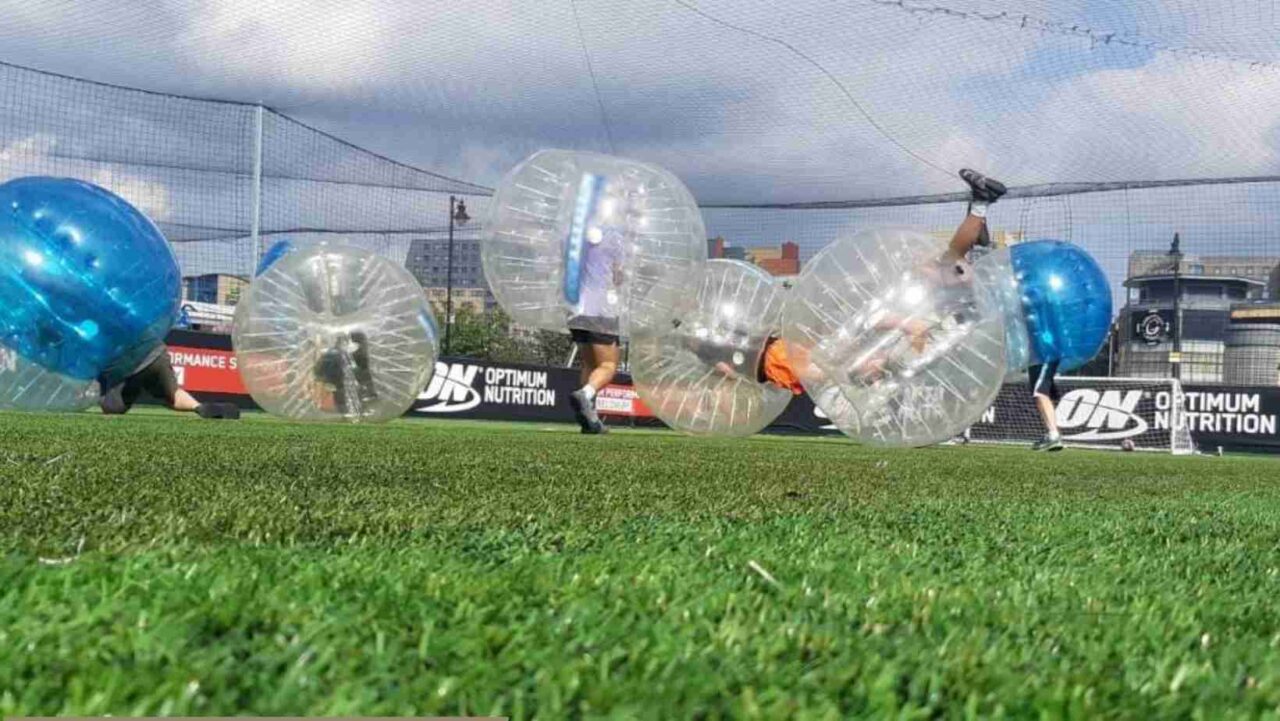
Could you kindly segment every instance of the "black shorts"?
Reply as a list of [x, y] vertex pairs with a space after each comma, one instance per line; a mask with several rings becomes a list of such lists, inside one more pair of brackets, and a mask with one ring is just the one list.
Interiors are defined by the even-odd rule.
[[127, 412], [136, 402], [141, 393], [145, 392], [168, 405], [172, 403], [173, 399], [180, 387], [166, 351], [161, 353], [148, 365], [119, 384], [102, 393], [100, 404], [104, 413], [113, 414], [122, 414]]
[[580, 329], [570, 329], [570, 334], [573, 341], [579, 344], [604, 345], [620, 345], [620, 339], [618, 335], [598, 332]]
[[1060, 394], [1055, 382], [1055, 378], [1057, 374], [1059, 362], [1055, 360], [1043, 364], [1031, 366], [1028, 370], [1029, 374], [1029, 383], [1033, 397], [1038, 395], [1048, 397], [1056, 403], [1060, 398]]

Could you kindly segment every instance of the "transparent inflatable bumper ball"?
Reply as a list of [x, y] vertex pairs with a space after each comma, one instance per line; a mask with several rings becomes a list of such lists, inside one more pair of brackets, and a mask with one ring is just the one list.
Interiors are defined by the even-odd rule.
[[710, 260], [696, 283], [669, 302], [674, 314], [667, 322], [638, 327], [631, 340], [631, 370], [639, 395], [660, 419], [672, 427], [695, 435], [742, 436], [753, 434], [767, 426], [784, 410], [793, 394], [759, 377], [768, 341], [780, 333], [784, 291], [775, 279], [757, 266], [734, 260]]
[[945, 257], [947, 241], [906, 230], [883, 229], [862, 231], [838, 240], [811, 259], [795, 283], [786, 307], [783, 337], [788, 341], [806, 391], [837, 427], [849, 436], [868, 443], [889, 446], [921, 446], [939, 442], [957, 435], [979, 418], [996, 396], [1006, 372], [1004, 318], [993, 292], [967, 261], [952, 262]]
[[437, 330], [426, 296], [416, 279], [394, 262], [357, 247], [324, 244], [295, 249], [276, 260], [257, 277], [237, 307], [233, 328], [233, 340], [241, 375], [255, 402], [270, 413], [295, 421], [384, 422], [398, 417], [408, 410], [432, 377], [437, 352]]
[[691, 194], [677, 178], [659, 167], [598, 154], [544, 149], [522, 162], [503, 178], [489, 204], [482, 234], [481, 257], [486, 278], [498, 302], [517, 324], [560, 332], [571, 328], [628, 336], [634, 326], [669, 317], [673, 289], [686, 288], [706, 259], [706, 236], [701, 214]]

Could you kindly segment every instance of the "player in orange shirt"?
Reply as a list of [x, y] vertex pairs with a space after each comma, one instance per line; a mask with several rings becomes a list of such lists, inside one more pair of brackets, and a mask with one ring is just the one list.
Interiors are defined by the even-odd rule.
[[[971, 187], [971, 200], [965, 217], [954, 233], [947, 250], [939, 260], [940, 265], [953, 265], [960, 276], [968, 272], [967, 255], [976, 246], [986, 247], [991, 245], [986, 223], [987, 207], [1005, 194], [1006, 188], [1002, 183], [969, 169], [962, 169], [958, 175]], [[781, 338], [774, 336], [767, 341], [756, 380], [772, 383], [797, 395], [804, 391], [790, 355], [792, 351]], [[903, 331], [916, 353], [922, 353], [927, 345], [931, 328], [928, 324], [918, 319], [897, 319], [892, 316], [887, 316], [876, 325], [883, 329], [897, 328]], [[854, 371], [869, 378], [883, 374], [888, 358], [881, 356], [874, 356], [860, 363]]]

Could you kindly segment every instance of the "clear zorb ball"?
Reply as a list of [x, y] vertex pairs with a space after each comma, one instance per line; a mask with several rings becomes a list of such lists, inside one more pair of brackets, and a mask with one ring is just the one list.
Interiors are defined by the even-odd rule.
[[998, 393], [1005, 371], [1004, 318], [992, 292], [967, 261], [952, 262], [945, 257], [947, 242], [906, 230], [865, 230], [836, 241], [811, 260], [796, 281], [787, 305], [783, 334], [806, 391], [839, 429], [851, 437], [872, 444], [891, 446], [923, 446], [956, 436], [980, 417]]
[[761, 379], [760, 373], [767, 342], [780, 332], [784, 291], [773, 277], [759, 267], [736, 260], [708, 260], [698, 281], [672, 301], [674, 315], [666, 322], [639, 326], [632, 337], [630, 354], [631, 370], [638, 394], [659, 418], [672, 427], [695, 435], [744, 436], [758, 432], [774, 420], [789, 403], [792, 393]]
[[292, 250], [267, 267], [255, 280], [236, 308], [233, 337], [240, 373], [255, 402], [270, 413], [297, 421], [383, 422], [403, 415], [431, 379], [437, 354], [437, 330], [426, 296], [416, 279], [398, 264], [364, 249], [341, 245], [322, 244]]
[[14, 350], [0, 346], [0, 410], [68, 412], [80, 412], [99, 401], [99, 387], [97, 382], [73, 378], [44, 368], [23, 358]]
[[490, 203], [482, 234], [481, 256], [486, 278], [498, 302], [517, 325], [558, 331], [577, 329], [625, 336], [648, 318], [666, 318], [675, 289], [687, 288], [706, 258], [706, 236], [701, 214], [692, 195], [674, 175], [653, 165], [598, 154], [560, 150], [543, 150], [522, 162], [502, 179]]

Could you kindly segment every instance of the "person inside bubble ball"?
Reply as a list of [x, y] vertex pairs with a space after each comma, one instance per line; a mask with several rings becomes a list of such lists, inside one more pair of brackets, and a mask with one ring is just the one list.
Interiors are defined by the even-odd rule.
[[234, 420], [240, 417], [239, 407], [232, 403], [200, 402], [183, 389], [178, 381], [169, 357], [167, 346], [160, 343], [136, 372], [118, 383], [111, 383], [99, 378], [101, 389], [100, 408], [105, 415], [122, 415], [130, 410], [144, 391], [173, 410], [180, 412], [193, 412], [201, 418]]
[[[583, 434], [607, 434], [608, 428], [600, 419], [595, 408], [595, 398], [598, 392], [610, 383], [616, 374], [621, 357], [618, 310], [621, 287], [624, 282], [624, 233], [616, 226], [600, 224], [586, 228], [579, 286], [577, 313], [567, 322], [573, 342], [577, 345], [581, 366], [580, 379], [581, 387], [570, 394], [570, 403]], [[607, 219], [610, 213], [607, 208], [600, 214]], [[607, 197], [601, 200], [601, 206], [613, 200]]]
[[869, 385], [896, 371], [911, 376], [939, 359], [969, 332], [969, 315], [965, 311], [973, 302], [972, 292], [973, 270], [970, 259], [975, 248], [990, 248], [992, 244], [986, 221], [988, 207], [1008, 191], [1003, 183], [970, 169], [961, 169], [958, 175], [970, 186], [970, 198], [965, 217], [955, 231], [945, 251], [938, 257], [915, 269], [916, 278], [933, 293], [951, 297], [938, 305], [952, 307], [952, 313], [936, 316], [907, 315], [885, 307], [868, 320], [869, 326], [877, 330], [896, 330], [901, 332], [891, 342], [874, 348], [855, 359], [850, 370], [850, 377]]
[[[378, 395], [372, 374], [369, 353], [369, 343], [367, 335], [361, 331], [352, 331], [349, 335], [336, 338], [332, 346], [321, 353], [314, 366], [315, 376], [321, 387], [317, 389], [317, 406], [327, 410], [334, 410], [344, 415], [359, 414], [359, 409], [370, 403], [377, 401]], [[348, 387], [346, 370], [348, 357], [350, 360], [351, 375], [356, 384], [354, 389]]]
[[[790, 348], [777, 334], [771, 334], [765, 341], [765, 346], [752, 373], [741, 372], [726, 357], [726, 344], [691, 336], [687, 337], [687, 346], [702, 362], [709, 365], [717, 372], [731, 379], [749, 379], [759, 383], [768, 383], [799, 396], [805, 391], [795, 367], [795, 355], [798, 349]], [[747, 348], [752, 344], [739, 334], [744, 343], [738, 344]]]
[[[854, 359], [850, 367], [850, 377], [870, 385], [896, 370], [914, 372], [934, 361], [955, 344], [947, 340], [962, 337], [968, 328], [962, 313], [944, 318], [921, 317], [884, 310], [868, 319], [868, 329], [901, 331], [891, 344], [876, 347]], [[986, 222], [987, 209], [1008, 191], [1002, 183], [970, 169], [962, 169], [958, 174], [970, 186], [971, 196], [965, 217], [955, 231], [944, 254], [917, 269], [918, 275], [933, 286], [936, 292], [953, 293], [962, 296], [969, 293], [973, 275], [969, 259], [974, 247], [990, 248], [992, 244]], [[797, 349], [791, 348], [775, 334], [767, 340], [758, 377], [761, 382], [769, 381], [796, 394], [803, 392], [795, 366]], [[727, 374], [732, 368], [716, 366], [719, 371]]]

